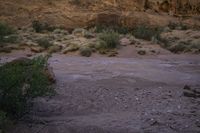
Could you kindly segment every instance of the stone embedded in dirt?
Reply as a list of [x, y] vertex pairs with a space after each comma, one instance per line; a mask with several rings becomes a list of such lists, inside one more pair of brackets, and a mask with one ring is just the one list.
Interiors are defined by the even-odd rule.
[[184, 89], [183, 95], [187, 97], [198, 98], [200, 98], [200, 88], [191, 88], [190, 86], [186, 85], [185, 85], [183, 89]]
[[144, 50], [139, 50], [137, 53], [140, 55], [145, 55], [146, 53], [146, 51]]
[[67, 54], [69, 52], [73, 52], [79, 50], [79, 45], [77, 44], [70, 44], [69, 46], [65, 48], [62, 52], [63, 54]]
[[59, 34], [68, 35], [70, 33], [66, 30], [62, 29], [55, 29], [53, 32], [53, 34]]
[[156, 53], [156, 51], [154, 50], [152, 50], [149, 52]]
[[44, 51], [44, 48], [40, 47], [32, 47], [30, 48], [32, 52], [39, 53]]
[[28, 40], [29, 41], [25, 41], [24, 44], [26, 44], [28, 46], [38, 46], [38, 44], [32, 41]]
[[131, 44], [132, 42], [127, 38], [123, 38], [120, 40], [120, 44], [123, 46], [126, 46]]
[[113, 50], [108, 53], [108, 57], [113, 57], [117, 55], [119, 53], [115, 50]]
[[51, 53], [59, 52], [62, 48], [62, 46], [53, 45], [55, 46], [51, 46], [48, 48], [48, 52]]
[[185, 85], [183, 89], [187, 90], [191, 90], [191, 87], [187, 85]]
[[0, 47], [0, 54], [1, 52], [4, 53], [11, 53], [12, 49], [8, 47]]
[[34, 56], [31, 54], [26, 54], [27, 58], [28, 57]]

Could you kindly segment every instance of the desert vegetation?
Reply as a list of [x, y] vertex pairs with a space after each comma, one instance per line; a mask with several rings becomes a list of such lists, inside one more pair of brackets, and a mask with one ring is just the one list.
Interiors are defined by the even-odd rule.
[[200, 95], [200, 85], [199, 81], [200, 77], [200, 57], [200, 2], [197, 0], [28, 0], [0, 0], [0, 122], [0, 133], [109, 133], [131, 133], [135, 132], [162, 133], [200, 133], [200, 120], [199, 115], [200, 105], [199, 101]]
[[[174, 53], [199, 53], [199, 41], [197, 36], [191, 42], [189, 38], [185, 42], [184, 37], [170, 37], [170, 34], [174, 34], [176, 32], [182, 34], [186, 34], [191, 29], [182, 23], [174, 23], [170, 22], [168, 26], [162, 27], [157, 26], [152, 27], [145, 25], [138, 25], [133, 28], [129, 28], [118, 26], [112, 26], [98, 25], [86, 29], [82, 28], [76, 28], [71, 31], [69, 31], [63, 28], [54, 26], [49, 26], [48, 24], [38, 21], [33, 21], [31, 29], [25, 29], [15, 30], [6, 24], [1, 22], [1, 45], [0, 52], [11, 52], [12, 49], [21, 49], [20, 46], [16, 46], [4, 45], [7, 43], [26, 44], [22, 47], [26, 46], [32, 50], [30, 51], [37, 53], [46, 52], [51, 53], [60, 52], [64, 54], [68, 54], [74, 52], [79, 51], [80, 55], [87, 57], [92, 56], [92, 53], [98, 53], [102, 55], [112, 56], [112, 55], [116, 56], [124, 44], [122, 44], [121, 40], [127, 40], [125, 45], [133, 45], [137, 49], [138, 49], [136, 53], [139, 55], [146, 55], [146, 53], [156, 54], [155, 50], [150, 50], [148, 52], [144, 49], [142, 45], [138, 45], [146, 41], [159, 45], [163, 48], [170, 51]], [[145, 54], [141, 54], [139, 51], [145, 51]], [[198, 30], [196, 31], [193, 32], [198, 32]]]
[[9, 122], [16, 120], [20, 118], [29, 111], [29, 109], [31, 106], [32, 99], [41, 96], [45, 96], [54, 94], [54, 91], [50, 84], [52, 84], [49, 78], [47, 66], [47, 59], [49, 58], [40, 56], [32, 59], [23, 58], [15, 60], [9, 63], [3, 64], [5, 65], [0, 66], [0, 120], [0, 130], [1, 132], [5, 132], [6, 128], [9, 126]]
[[[0, 22], [0, 41], [1, 47], [3, 43], [15, 43], [17, 39], [17, 36], [16, 36], [12, 34], [15, 34], [16, 32], [12, 27], [7, 24], [3, 22]], [[11, 36], [9, 35], [13, 35]]]

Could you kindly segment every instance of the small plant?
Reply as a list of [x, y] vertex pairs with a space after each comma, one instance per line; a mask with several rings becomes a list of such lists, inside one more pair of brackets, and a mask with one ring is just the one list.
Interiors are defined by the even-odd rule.
[[38, 39], [37, 42], [39, 45], [40, 46], [46, 49], [47, 49], [53, 45], [54, 44], [50, 43], [51, 42], [47, 39], [49, 38], [40, 38], [42, 39]]
[[10, 118], [8, 118], [6, 113], [0, 110], [0, 131], [1, 133], [5, 133], [5, 130], [9, 127], [7, 126], [11, 124], [11, 123], [9, 119]]
[[188, 28], [188, 26], [182, 23], [183, 22], [177, 23], [170, 22], [168, 25], [168, 27], [172, 30], [178, 29], [181, 30], [187, 30]]
[[168, 26], [171, 30], [175, 30], [178, 24], [176, 23], [170, 22], [168, 25]]
[[0, 22], [0, 44], [1, 42], [4, 43], [11, 42], [15, 42], [16, 38], [12, 37], [6, 37], [8, 36], [15, 33], [15, 30], [7, 24], [2, 22]]
[[44, 23], [37, 20], [35, 20], [32, 22], [32, 26], [35, 31], [35, 32], [40, 33], [44, 31], [51, 31], [51, 32], [55, 30], [56, 28], [56, 27], [48, 25], [47, 23]]
[[81, 0], [69, 0], [69, 2], [70, 4], [79, 5], [81, 4]]
[[80, 49], [80, 53], [81, 55], [86, 57], [90, 57], [92, 53], [92, 49], [88, 47], [83, 47], [81, 48]]
[[159, 38], [160, 34], [162, 31], [162, 29], [160, 28], [152, 28], [142, 25], [143, 26], [139, 26], [134, 29], [132, 33], [135, 37], [140, 39], [149, 40], [149, 41], [153, 38], [151, 37]]
[[95, 28], [95, 32], [100, 33], [106, 31], [112, 31], [116, 32], [120, 34], [127, 34], [132, 30], [130, 29], [125, 27], [117, 26], [108, 26], [100, 25], [96, 25]]
[[120, 39], [119, 34], [113, 31], [105, 31], [103, 32], [99, 35], [100, 49], [102, 48], [105, 49], [111, 49], [115, 48], [119, 45], [119, 41]]
[[50, 86], [51, 83], [46, 73], [47, 69], [47, 57], [37, 57], [33, 59], [32, 60], [24, 58], [8, 63], [0, 67], [0, 109], [4, 112], [6, 112], [8, 117], [13, 118], [18, 118], [28, 111], [29, 102], [34, 98], [40, 96], [49, 95], [47, 94], [52, 94], [53, 90]]
[[179, 42], [178, 44], [170, 46], [171, 47], [168, 47], [169, 50], [174, 53], [178, 53], [183, 52], [188, 49], [188, 48], [187, 44], [183, 43], [184, 42]]
[[32, 26], [35, 31], [38, 32], [38, 33], [43, 31], [44, 27], [44, 25], [38, 21], [36, 21], [36, 20], [32, 22]]

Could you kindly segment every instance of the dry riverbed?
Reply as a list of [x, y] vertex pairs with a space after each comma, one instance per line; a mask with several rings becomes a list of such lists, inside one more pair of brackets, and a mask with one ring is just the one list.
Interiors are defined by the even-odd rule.
[[[12, 129], [11, 133], [145, 133], [200, 133], [200, 100], [199, 96], [200, 86], [200, 60], [199, 55], [162, 55], [155, 57], [147, 57], [149, 56], [131, 58], [101, 57], [92, 57], [88, 58], [75, 56], [69, 56], [58, 54], [53, 54], [49, 61], [50, 66], [52, 67], [56, 78], [56, 89], [57, 93], [54, 97], [48, 98], [41, 98], [35, 99], [34, 105], [31, 113], [22, 118], [15, 128]], [[18, 53], [13, 53], [5, 56], [1, 55], [1, 62], [23, 56], [26, 56], [26, 53]], [[188, 91], [194, 95], [186, 95], [185, 91]], [[185, 86], [188, 85], [189, 89]]]

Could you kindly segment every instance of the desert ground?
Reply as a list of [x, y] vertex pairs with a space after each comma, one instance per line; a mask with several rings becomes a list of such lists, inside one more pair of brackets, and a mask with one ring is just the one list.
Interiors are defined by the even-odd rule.
[[2, 0], [0, 3], [0, 133], [200, 133], [200, 15], [200, 5], [199, 1], [193, 0], [188, 1], [172, 0], [143, 0], [139, 1], [96, 0], [92, 1], [88, 0], [60, 0], [56, 1], [50, 0], [20, 0], [16, 2], [15, 0]]

